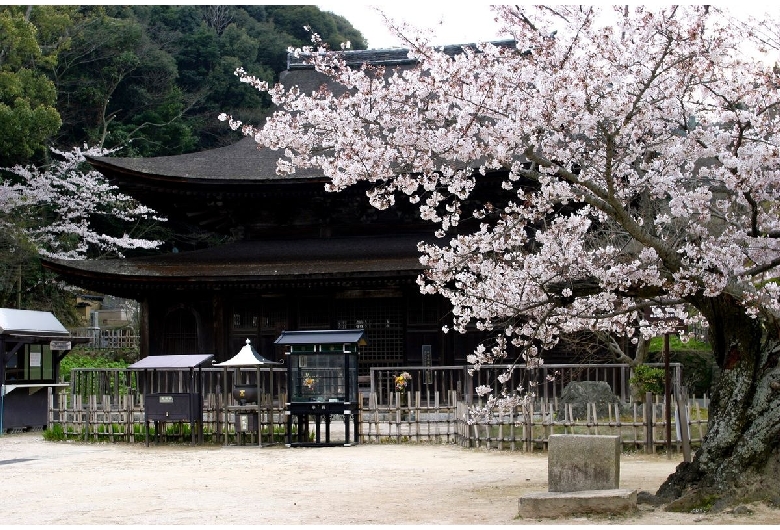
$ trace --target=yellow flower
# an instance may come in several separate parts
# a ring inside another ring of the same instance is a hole
[[[403,390],[407,386],[408,382],[411,378],[411,376],[408,372],[404,372],[394,378],[394,382],[397,390]]]

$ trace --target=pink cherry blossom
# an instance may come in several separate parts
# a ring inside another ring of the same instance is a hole
[[[260,127],[221,117],[263,146],[280,151],[279,172],[291,173],[304,168],[318,168],[331,179],[327,189],[337,191],[362,181],[374,184],[367,197],[376,208],[389,208],[403,195],[419,207],[421,218],[431,222],[440,242],[420,246],[426,271],[419,280],[421,292],[443,294],[452,303],[452,330],[463,331],[469,326],[498,332],[494,346],[480,346],[468,359],[476,367],[505,359],[509,347],[521,352],[525,362],[541,362],[539,353],[556,345],[562,335],[586,330],[609,338],[617,358],[629,358],[613,338],[647,339],[676,329],[678,322],[706,324],[702,309],[719,296],[737,302],[747,315],[777,324],[780,310],[776,278],[780,255],[780,160],[778,72],[765,57],[777,57],[779,38],[774,20],[742,23],[717,7],[683,6],[652,9],[641,6],[604,10],[583,6],[538,9],[506,6],[496,8],[515,44],[483,43],[465,47],[453,56],[427,44],[424,34],[405,33],[416,68],[349,67],[341,53],[325,53],[315,37],[313,47],[299,50],[340,89],[335,96],[326,86],[307,94],[295,86],[270,86],[238,69],[241,80],[269,94],[279,109]],[[491,176],[501,179],[506,196],[490,206],[469,201],[476,186]],[[495,396],[495,403],[517,404],[518,395]],[[651,308],[672,310],[658,319],[645,318]]]
[[[124,250],[140,248],[156,248],[161,242],[125,233],[120,237],[104,234],[94,226],[94,219],[100,217],[113,218],[131,227],[142,220],[165,220],[152,210],[140,204],[129,196],[119,193],[115,186],[110,185],[100,173],[88,168],[85,156],[100,156],[110,153],[103,149],[86,147],[63,151],[53,149],[54,159],[48,168],[42,168],[17,166],[7,169],[16,176],[13,182],[4,181],[0,187],[0,214],[26,219],[21,225],[25,234],[37,247],[41,255],[61,259],[84,259],[88,254],[101,256],[112,255],[121,257]],[[11,230],[14,224],[10,220],[1,222]]]

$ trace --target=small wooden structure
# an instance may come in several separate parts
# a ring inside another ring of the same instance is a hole
[[[70,334],[51,312],[0,308],[0,436],[8,430],[46,427],[48,423],[48,395],[51,389],[70,386],[66,383],[58,383],[60,362],[69,351],[74,343],[86,342],[87,339],[71,338]]]
[[[191,444],[196,444],[196,433],[198,442],[203,443],[203,393],[200,369],[203,364],[214,359],[212,354],[198,354],[194,355],[167,355],[146,357],[128,367],[134,370],[144,370],[144,376],[142,380],[144,392],[145,432],[145,444],[149,446],[149,422],[153,420],[155,427],[155,435],[159,440],[160,430],[167,422],[190,423]],[[171,388],[161,388],[158,377],[155,391],[155,373],[160,370],[189,368],[189,380],[180,381],[184,391],[175,391]],[[199,369],[198,375],[195,374],[195,368]]]
[[[318,446],[341,445],[348,446],[358,442],[359,415],[358,410],[358,345],[365,345],[363,329],[350,330],[296,331],[284,331],[274,343],[285,346],[288,366],[287,439],[287,446]],[[333,415],[344,415],[344,441],[331,441],[331,420]],[[315,433],[313,441],[309,435],[309,417],[315,419]],[[324,419],[325,429],[324,441],[321,435],[321,424]],[[293,424],[295,419],[297,430],[293,437]]]
[[[262,446],[262,434],[260,430],[260,404],[263,391],[260,368],[264,366],[270,367],[270,385],[273,389],[273,366],[283,364],[276,362],[270,361],[258,353],[252,345],[250,339],[246,339],[246,344],[234,357],[226,361],[214,365],[225,369],[224,377],[223,400],[225,411],[224,445],[228,445],[228,431],[227,426],[229,413],[233,411],[235,418],[235,429],[237,437],[245,433],[257,433],[258,446]],[[234,406],[228,406],[227,371],[228,367],[235,369],[232,397],[239,403]],[[254,384],[250,383],[242,384],[240,371],[240,367],[255,367],[256,371]]]

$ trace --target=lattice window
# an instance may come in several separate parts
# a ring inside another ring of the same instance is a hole
[[[402,303],[400,299],[388,298],[367,300],[343,300],[337,310],[337,324],[342,329],[364,329],[367,345],[360,348],[359,365],[359,373],[368,375],[370,366],[401,366],[404,362],[404,333]]]
[[[236,330],[253,331],[257,329],[258,325],[258,312],[252,309],[238,307],[233,311],[232,328]]]
[[[328,301],[324,299],[303,299],[300,303],[298,313],[298,330],[308,330],[329,329],[331,326],[331,318]]]
[[[289,328],[287,306],[285,302],[277,298],[266,299],[258,298],[251,301],[245,300],[240,300],[234,303],[230,325],[230,350],[232,354],[238,352],[245,344],[247,338],[251,340],[254,347],[264,356],[270,359],[275,357],[273,342],[280,333]]]
[[[261,332],[272,332],[279,333],[284,330],[288,329],[288,316],[286,307],[277,305],[273,306],[267,305],[263,307],[260,321],[261,325]]]

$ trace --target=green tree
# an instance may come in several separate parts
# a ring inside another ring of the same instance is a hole
[[[9,165],[29,161],[36,155],[42,155],[48,140],[59,128],[61,124],[60,116],[53,104],[55,100],[55,92],[54,87],[49,80],[32,70],[22,68],[14,72],[0,71],[0,164]]]
[[[239,137],[218,123],[216,117],[228,104],[235,115],[250,119],[260,119],[270,109],[270,99],[235,82],[234,69],[240,65],[259,77],[273,81],[286,66],[287,47],[307,44],[310,38],[302,26],[310,25],[336,47],[343,40],[351,40],[354,47],[366,46],[363,38],[346,20],[311,6],[190,6],[110,6],[86,7],[78,10],[78,21],[69,31],[69,44],[50,73],[58,89],[58,108],[63,118],[63,125],[56,143],[62,148],[85,143],[111,148],[122,147],[128,156],[158,156],[201,150],[233,142]]]
[[[67,39],[62,37],[63,30],[68,26],[73,8],[52,6],[5,6],[0,9],[0,167],[27,162],[45,156],[47,143],[60,127],[61,121],[56,106],[56,89],[41,69],[55,64],[60,50],[67,45]]]
[[[278,29],[294,37],[307,45],[311,43],[311,34],[307,27],[319,35],[323,42],[329,44],[331,48],[339,49],[340,43],[350,41],[353,49],[364,49],[367,45],[362,35],[350,25],[345,18],[329,12],[324,12],[312,5],[303,5],[301,6],[266,6],[268,15]]]
[[[109,127],[121,110],[112,99],[120,85],[135,70],[140,66],[143,47],[143,29],[135,22],[103,16],[96,16],[84,24],[81,29],[73,38],[71,47],[62,53],[62,59],[54,72],[58,90],[59,106],[63,114],[64,130],[60,142],[78,146],[77,137],[92,145],[105,145]]]

